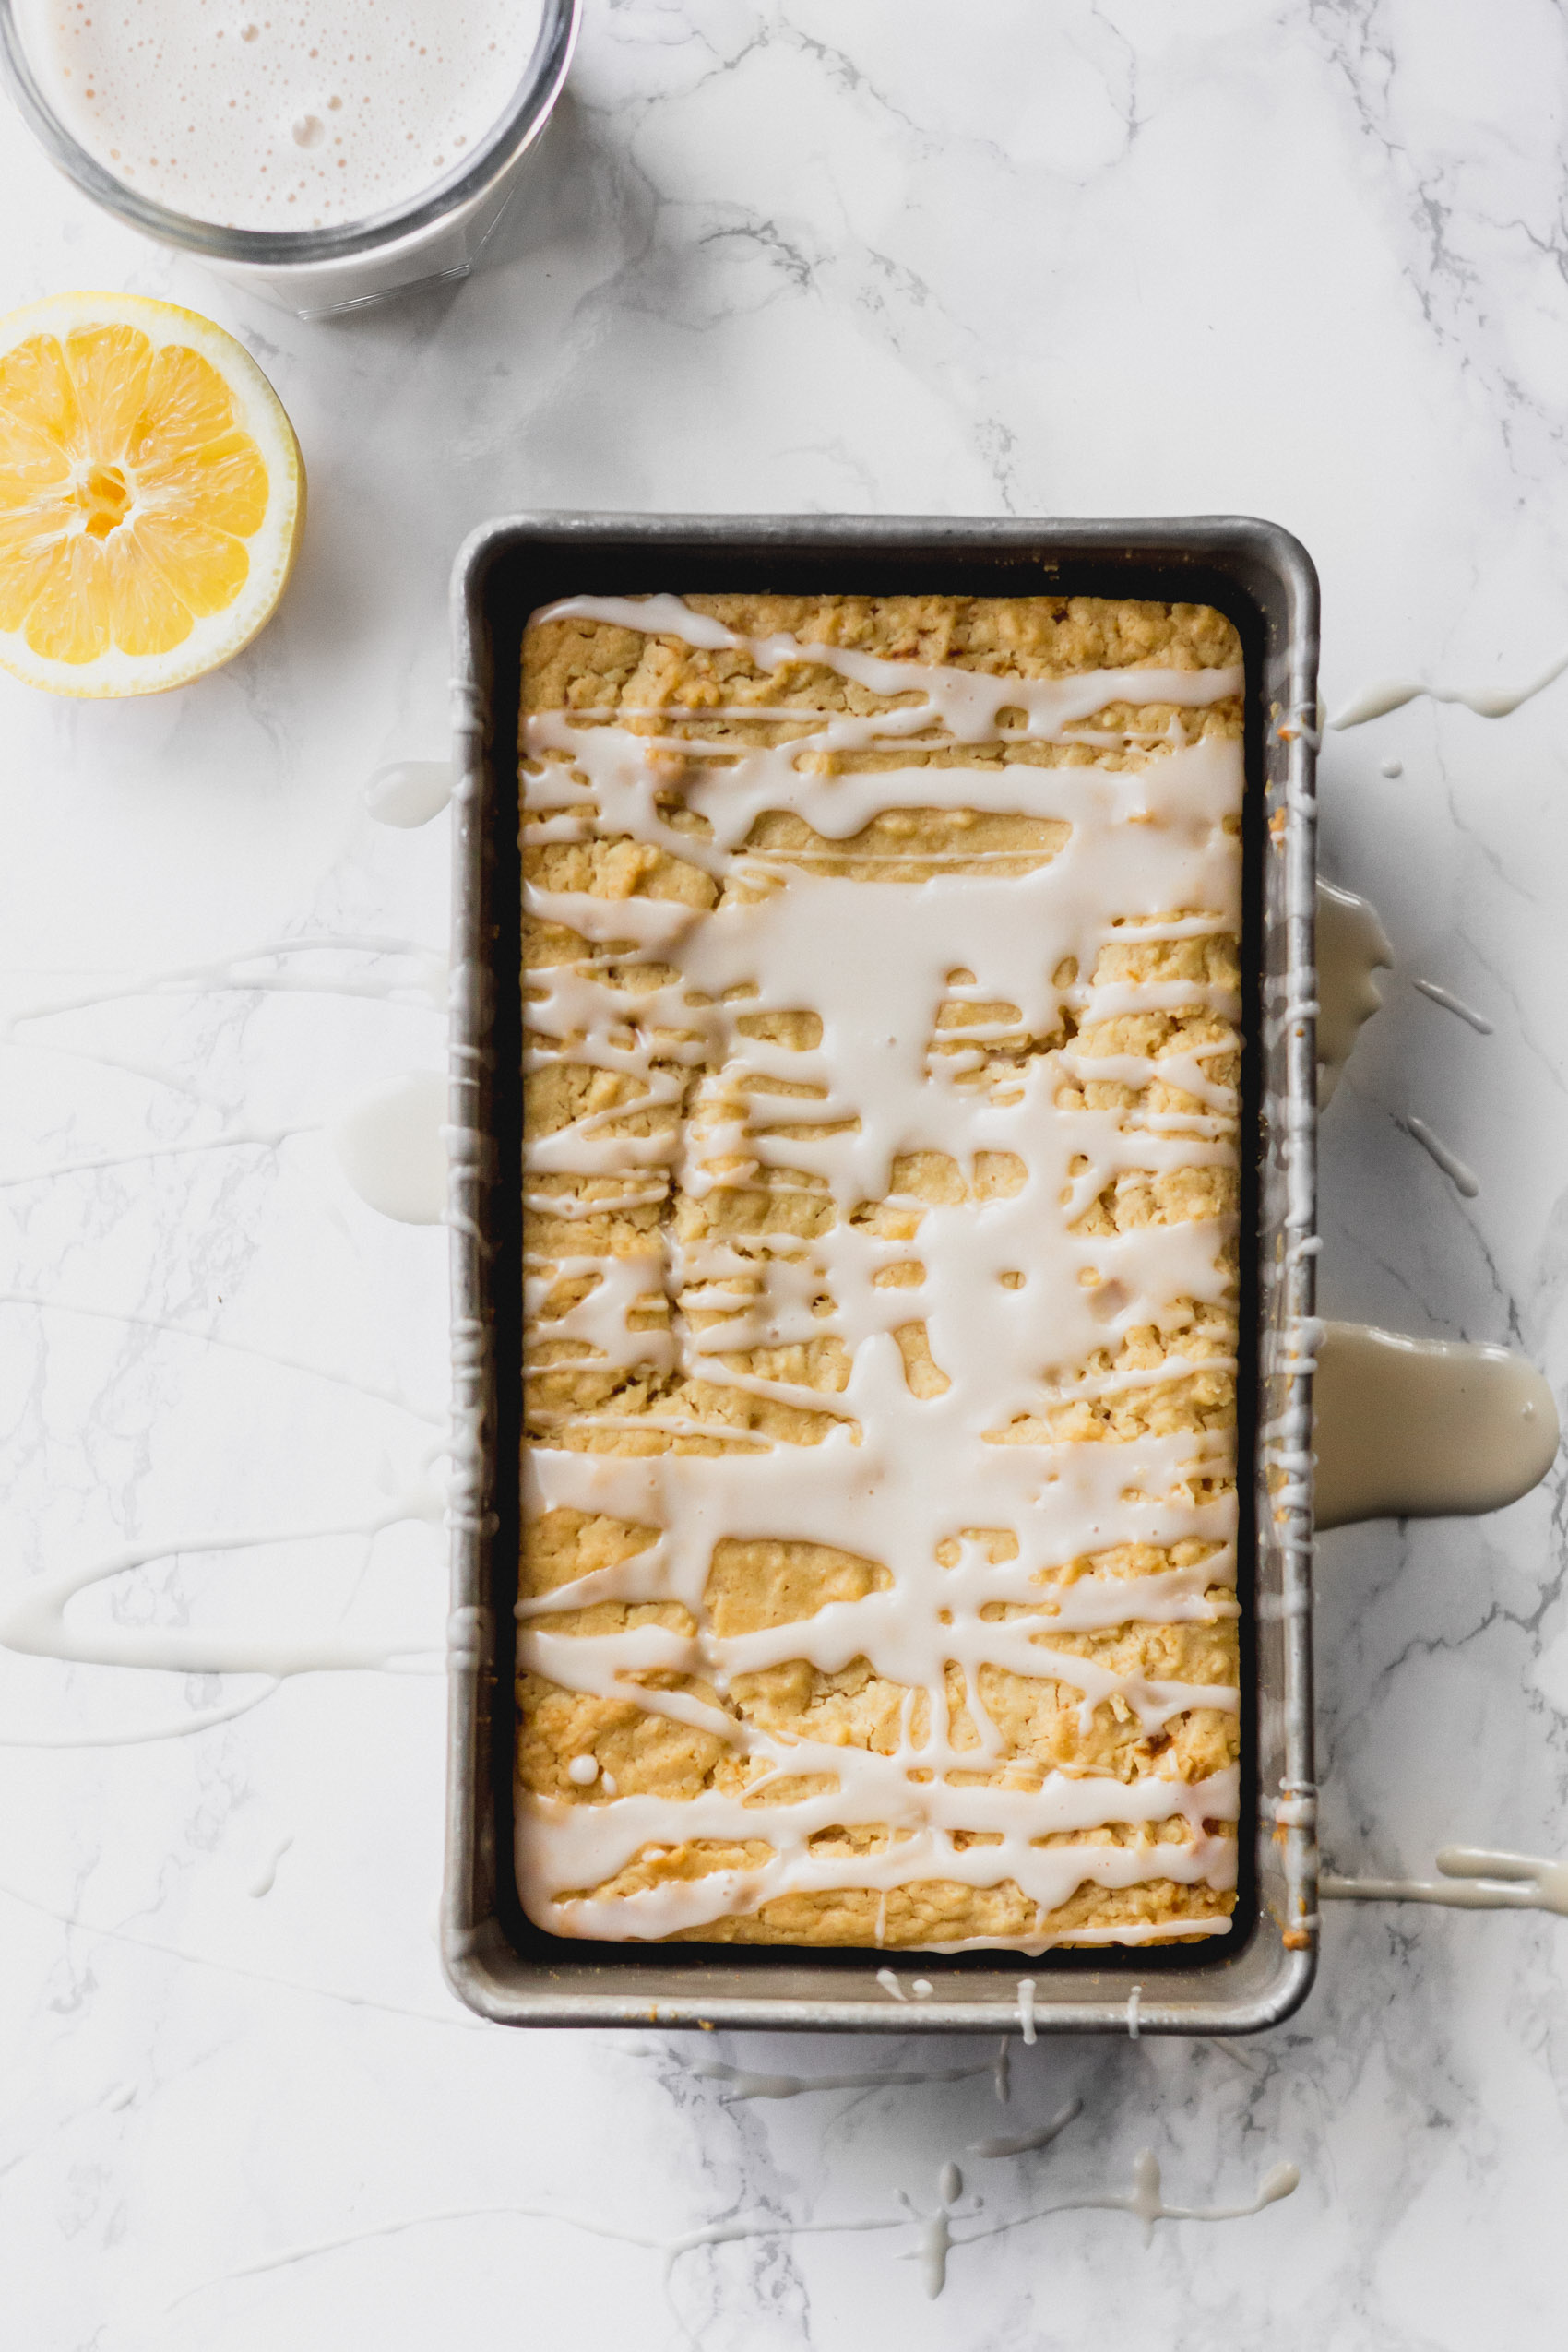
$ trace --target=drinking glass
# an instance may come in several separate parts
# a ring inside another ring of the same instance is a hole
[[[15,0],[0,0],[0,67],[19,110],[51,159],[81,191],[125,223],[161,242],[190,252],[212,270],[305,317],[349,310],[424,282],[466,276],[532,162],[565,77],[578,29],[582,0],[546,0],[534,50],[509,105],[462,163],[411,201],[358,220],[301,232],[225,227],[181,214],[124,184],[57,119],[30,59]]]

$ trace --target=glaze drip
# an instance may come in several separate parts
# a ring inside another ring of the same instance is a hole
[[[1423,696],[1437,703],[1462,705],[1481,718],[1495,719],[1509,716],[1554,683],[1568,668],[1567,650],[1524,684],[1514,689],[1467,690],[1447,687],[1405,677],[1374,681],[1350,698],[1327,722],[1333,730],[1345,730],[1387,715]]]
[[[1435,1859],[1441,1877],[1436,1881],[1344,1876],[1324,1872],[1320,1881],[1320,1897],[1324,1900],[1406,1901],[1466,1909],[1533,1909],[1568,1917],[1568,1865],[1504,1851],[1453,1846],[1439,1849]]]
[[[398,1222],[432,1225],[442,1221],[446,1209],[448,1181],[446,1145],[447,1080],[443,1073],[417,1072],[404,1075],[367,1093],[341,1114],[327,1132],[335,1155],[350,1186],[367,1205]]]
[[[1376,909],[1366,898],[1322,880],[1317,885],[1316,911],[1318,1098],[1320,1109],[1327,1107],[1362,1026],[1381,1008],[1382,997],[1375,972],[1392,968],[1394,954]]]
[[[1560,1443],[1558,1413],[1550,1386],[1532,1364],[1499,1347],[1461,1341],[1422,1340],[1370,1326],[1331,1322],[1324,1324],[1317,1353],[1314,1442],[1317,1453],[1316,1516],[1322,1530],[1375,1518],[1480,1514],[1503,1507],[1529,1491],[1550,1469]]]

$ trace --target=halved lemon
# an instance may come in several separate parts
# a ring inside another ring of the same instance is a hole
[[[71,293],[38,302],[0,319],[0,664],[34,686],[73,696],[119,696],[158,692],[186,683],[229,659],[254,638],[274,611],[290,575],[303,526],[306,482],[298,444],[279,400],[254,360],[233,338],[200,315],[160,302],[117,294]]]

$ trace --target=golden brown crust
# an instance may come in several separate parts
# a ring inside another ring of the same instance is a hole
[[[1094,598],[899,596],[872,598],[693,594],[683,600],[741,636],[765,637],[779,634],[888,659],[931,663],[1027,679],[1058,678],[1099,670],[1145,668],[1189,671],[1239,665],[1242,654],[1235,625],[1209,606]],[[890,703],[819,663],[766,672],[742,651],[695,649],[676,637],[567,617],[534,623],[524,639],[524,696],[527,708],[611,709],[738,701],[762,708],[807,703],[814,709],[877,709]]]

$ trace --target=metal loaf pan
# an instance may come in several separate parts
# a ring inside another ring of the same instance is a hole
[[[1284,529],[1243,517],[1081,521],[663,517],[540,513],[496,520],[469,539],[454,575],[457,733],[451,1203],[456,1448],[451,1527],[453,1607],[444,1966],[457,1994],[482,2015],[508,2024],[1004,2031],[1019,2020],[1020,1978],[1032,1978],[1039,2030],[1249,2033],[1283,2020],[1306,1995],[1315,1966],[1316,1915],[1310,1633],[1312,1330],[1314,1292],[1314,761],[1319,591],[1311,559]],[[820,592],[1078,593],[1213,602],[1239,624],[1248,672],[1242,1229],[1241,1530],[1243,1799],[1241,1899],[1231,1932],[1203,1942],[1024,1956],[989,1951],[954,1955],[567,1942],[536,1930],[520,1910],[512,1867],[515,1632],[522,1342],[518,785],[517,751],[522,629],[531,610],[566,594],[766,589]],[[890,1961],[930,1980],[930,1997],[897,2000],[877,1978]]]

